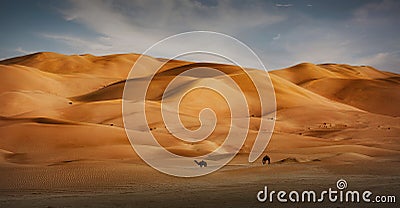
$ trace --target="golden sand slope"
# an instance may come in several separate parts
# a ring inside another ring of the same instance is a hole
[[[124,131],[121,113],[121,98],[125,80],[134,62],[140,56],[136,54],[111,55],[98,57],[90,55],[74,55],[70,56],[46,52],[0,61],[0,161],[1,165],[30,164],[44,165],[59,164],[65,161],[83,161],[117,159],[132,159],[137,162],[141,162],[131,148]],[[330,64],[317,65],[306,63],[269,73],[275,89],[277,104],[277,120],[274,134],[267,150],[274,161],[289,162],[328,161],[345,162],[383,158],[398,160],[400,151],[400,110],[398,106],[400,99],[400,75],[377,70],[371,67]],[[218,94],[205,90],[194,90],[181,105],[182,121],[189,128],[197,128],[199,124],[197,116],[199,111],[207,106],[213,108],[219,118],[217,128],[207,141],[196,144],[189,144],[174,140],[165,128],[159,113],[162,90],[177,74],[194,67],[203,66],[217,68],[230,76],[239,83],[249,101],[251,121],[248,139],[242,149],[241,153],[248,153],[258,129],[260,110],[254,89],[247,77],[239,68],[227,65],[169,61],[159,72],[151,86],[147,98],[150,126],[161,143],[175,153],[189,156],[203,154],[212,151],[223,142],[229,126],[226,118],[230,115],[225,102]],[[165,60],[147,57],[141,75],[145,76],[149,73],[146,66],[164,64]],[[206,80],[192,77],[178,88],[175,93],[184,93],[186,88]],[[207,81],[219,82],[219,77],[213,77]],[[262,72],[248,69],[253,74]],[[131,80],[140,84],[140,79]]]

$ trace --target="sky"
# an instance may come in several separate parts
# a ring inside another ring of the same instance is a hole
[[[87,54],[102,55],[120,53],[142,53],[155,43],[169,36],[184,32],[199,30],[213,31],[226,34],[239,40],[250,47],[260,58],[267,69],[278,69],[304,62],[321,63],[343,63],[355,65],[370,65],[382,70],[400,73],[400,1],[392,0],[378,0],[374,1],[364,0],[285,0],[265,1],[205,0],[187,1],[181,0],[155,1],[151,0],[121,1],[100,0],[96,1],[58,1],[36,0],[29,1],[13,0],[1,0],[0,5],[0,60],[42,51],[49,51],[66,54]],[[160,57],[170,55],[171,51],[166,49],[153,55]],[[187,42],[184,44],[197,44],[194,42]],[[217,47],[230,47],[222,44]]]

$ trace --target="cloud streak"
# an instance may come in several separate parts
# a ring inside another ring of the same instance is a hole
[[[273,36],[273,40],[279,40],[281,36],[280,32],[279,34],[277,34],[274,38]]]
[[[291,7],[294,5],[292,4],[275,4],[276,7]]]
[[[243,31],[278,23],[285,20],[285,16],[276,14],[271,14],[261,9],[256,5],[251,5],[244,7],[238,7],[229,1],[222,1],[215,5],[208,5],[195,1],[193,2],[176,0],[174,1],[138,1],[116,2],[98,1],[94,2],[80,1],[72,1],[69,8],[62,10],[64,17],[67,21],[73,21],[85,25],[103,36],[109,38],[108,44],[115,49],[117,48],[125,50],[129,47],[133,50],[143,50],[162,38],[181,32],[196,30],[207,30],[225,33],[233,35],[239,34]]]
[[[25,55],[29,54],[34,53],[34,51],[30,51],[26,50],[21,47],[19,47],[15,49],[15,51],[21,54]]]
[[[208,30],[224,33],[232,36],[247,44],[260,55],[267,67],[272,68],[281,68],[301,62],[311,62],[318,63],[329,62],[355,64],[369,64],[380,69],[400,72],[399,59],[400,41],[398,25],[400,2],[388,0],[381,1],[349,2],[339,2],[329,9],[318,2],[295,5],[290,1],[279,3],[263,1],[252,1],[238,2],[234,0],[212,1],[204,1],[200,0],[192,1],[177,0],[165,1],[140,0],[134,1],[110,1],[106,0],[92,1],[70,0],[67,5],[60,5],[56,9],[66,24],[75,25],[90,31],[90,35],[74,27],[69,30],[43,30],[34,34],[41,33],[40,37],[54,42],[61,48],[59,52],[67,51],[77,53],[91,53],[99,55],[114,53],[125,53],[129,52],[142,53],[153,44],[171,35],[194,30]],[[13,53],[22,54],[29,52],[21,48],[19,44],[10,49]],[[174,50],[163,50],[151,55],[162,57],[170,55]],[[190,45],[194,47],[201,47],[201,42],[187,41],[181,44]],[[227,48],[231,47],[220,43],[214,43],[216,48]],[[46,49],[46,47],[39,48],[23,45],[37,51]]]

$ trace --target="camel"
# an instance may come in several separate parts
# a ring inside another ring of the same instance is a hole
[[[266,163],[267,160],[269,165],[270,163],[270,157],[267,155],[265,155],[262,160],[262,164],[265,165]]]
[[[194,160],[195,163],[201,167],[207,167],[207,163],[203,160],[199,162],[196,160]]]

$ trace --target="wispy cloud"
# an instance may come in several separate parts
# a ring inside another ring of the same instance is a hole
[[[274,68],[282,67],[304,61],[320,63],[325,62],[331,62],[357,64],[369,64],[384,70],[400,71],[396,65],[400,59],[400,54],[393,52],[400,50],[397,22],[400,18],[400,2],[387,0],[378,2],[367,3],[357,3],[361,6],[346,11],[348,16],[334,13],[320,18],[319,4],[306,4],[302,7],[296,7],[292,4],[273,3],[251,1],[239,4],[230,0],[210,2],[176,0],[166,1],[82,1],[72,0],[68,7],[60,9],[65,21],[76,23],[89,29],[98,35],[87,38],[71,33],[57,33],[45,32],[44,37],[62,42],[72,48],[72,51],[100,54],[128,52],[142,52],[156,42],[168,36],[183,32],[194,30],[208,30],[225,33],[238,38],[246,43],[252,43],[253,49],[259,52],[267,66]],[[173,49],[158,52],[159,56],[172,53]],[[335,8],[340,11],[349,7],[344,4]],[[215,47],[226,48],[230,47],[220,43],[216,43]],[[184,42],[188,45],[199,46],[197,42]],[[288,8],[293,6],[293,9],[277,9],[276,7]],[[312,7],[316,9],[311,10],[306,7]]]
[[[15,51],[24,55],[34,53],[34,51],[32,51],[26,50],[20,47],[19,47],[15,49]]]
[[[275,4],[275,6],[280,7],[291,7],[294,5],[292,4]]]
[[[391,0],[383,0],[385,1],[374,2],[366,4],[355,10],[354,15],[353,21],[359,24],[370,25],[389,24],[398,23],[400,16],[400,2]]]
[[[194,30],[207,30],[225,33],[234,36],[243,34],[256,29],[265,27],[279,23],[287,19],[286,15],[269,12],[265,5],[261,2],[256,2],[239,6],[232,1],[219,1],[214,5],[209,5],[196,1],[174,0],[170,1],[87,1],[72,1],[69,7],[61,10],[65,20],[75,22],[84,25],[99,34],[99,37],[89,40],[76,37],[69,35],[53,35],[45,34],[45,37],[62,41],[77,49],[83,49],[80,47],[85,46],[86,51],[92,51],[96,53],[131,52],[135,52],[140,53],[158,41],[166,37],[182,32]],[[158,55],[162,56],[170,54],[174,50],[170,49],[165,51],[159,51]],[[221,43],[215,43],[217,48],[229,48]],[[196,46],[197,42],[185,42],[184,44]]]
[[[385,66],[386,69],[395,69],[392,71],[395,71],[400,72],[400,61],[399,57],[400,55],[400,51],[394,52],[387,52],[377,53],[370,56],[363,57],[356,61],[360,64],[376,66]]]
[[[279,40],[281,36],[281,34],[277,34],[277,35],[273,37],[273,40]]]
[[[110,50],[111,48],[107,43],[107,38],[100,37],[89,40],[78,37],[77,37],[70,35],[49,34],[42,34],[43,37],[63,42],[71,47],[76,51],[84,52],[99,53]]]
[[[145,36],[153,36],[155,32],[161,33],[161,37],[166,34],[192,30],[210,30],[235,34],[244,30],[278,23],[286,19],[286,16],[279,14],[274,14],[267,11],[259,3],[255,3],[239,7],[231,1],[220,1],[215,5],[208,5],[195,1],[174,0],[170,1],[153,1],[130,1],[126,2],[116,1],[111,2],[101,1],[92,2],[80,1],[72,1],[71,7],[63,11],[66,20],[79,22],[88,26],[100,33],[111,36],[119,36],[131,33],[136,35],[145,33]]]

